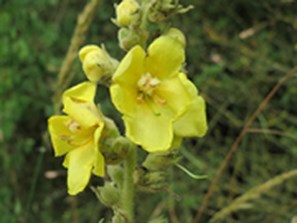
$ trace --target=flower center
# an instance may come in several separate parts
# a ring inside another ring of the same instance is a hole
[[[147,97],[151,98],[153,94],[156,87],[160,84],[160,80],[158,78],[154,77],[149,73],[147,73],[143,75],[142,76],[137,83],[138,89],[138,95],[137,100],[141,102],[147,98]]]
[[[72,119],[70,120],[66,123],[66,125],[71,132],[74,133],[81,129],[80,125]]]
[[[71,119],[65,123],[66,127],[68,128],[71,133],[69,134],[61,134],[59,135],[60,139],[66,142],[70,145],[76,147],[81,146],[86,144],[92,139],[93,133],[95,129],[98,126],[94,126],[87,129],[82,129],[80,125],[75,120]]]

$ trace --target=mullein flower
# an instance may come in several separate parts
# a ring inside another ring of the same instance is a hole
[[[63,95],[64,112],[68,115],[57,115],[50,117],[48,121],[49,131],[54,149],[55,156],[59,156],[66,155],[63,165],[68,169],[67,183],[68,185],[68,193],[74,195],[82,191],[87,185],[90,179],[91,173],[100,177],[104,176],[104,159],[98,147],[102,131],[104,127],[104,123],[100,113],[93,102],[96,90],[96,85],[90,82],[84,82],[65,91]]]
[[[185,55],[183,43],[177,39],[166,35],[158,38],[149,46],[147,55],[140,46],[136,46],[129,51],[118,67],[112,79],[112,84],[110,88],[112,100],[118,110],[122,113],[126,128],[126,134],[129,139],[135,143],[140,145],[149,152],[167,151],[171,147],[174,135],[179,135],[183,136],[178,129],[173,126],[182,126],[184,130],[188,124],[192,128],[198,128],[191,121],[205,119],[205,107],[199,107],[196,102],[197,98],[204,100],[198,96],[196,87],[189,81],[184,73],[180,72],[185,59]],[[200,135],[201,137],[205,132],[205,126],[198,126]],[[192,114],[192,108],[198,117],[188,118],[187,113]],[[192,130],[189,135],[195,135]]]

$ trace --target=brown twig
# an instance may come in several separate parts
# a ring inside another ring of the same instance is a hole
[[[71,77],[71,72],[72,66],[77,55],[79,48],[85,39],[87,31],[93,19],[97,5],[98,5],[100,0],[90,0],[86,5],[81,13],[78,17],[77,22],[68,50],[61,67],[58,75],[58,79],[56,85],[55,93],[54,98],[54,107],[55,113],[59,113],[60,108],[61,104],[61,97],[62,93],[65,89],[70,81]]]
[[[260,113],[262,112],[273,97],[283,84],[290,78],[295,75],[297,71],[297,67],[294,67],[294,68],[287,72],[287,74],[277,82],[277,83],[267,95],[254,112],[249,118],[243,127],[240,133],[232,145],[225,158],[222,162],[213,179],[212,179],[210,187],[209,187],[207,192],[203,199],[200,207],[197,211],[195,218],[192,223],[199,223],[200,220],[208,204],[212,194],[223,172],[236,151],[243,137],[248,130],[251,125]]]

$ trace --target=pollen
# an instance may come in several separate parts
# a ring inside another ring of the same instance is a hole
[[[160,84],[160,80],[158,78],[154,77],[149,73],[146,73],[140,78],[137,84],[139,92],[140,95],[151,96],[152,96],[153,93],[156,87]]]

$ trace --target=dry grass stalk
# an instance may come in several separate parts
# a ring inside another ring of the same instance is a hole
[[[247,209],[252,207],[252,205],[250,202],[254,200],[259,199],[261,195],[267,193],[274,187],[283,183],[284,181],[297,176],[297,169],[286,172],[273,178],[258,186],[254,187],[245,193],[241,196],[233,200],[230,205],[222,209],[218,212],[211,218],[210,223],[220,222],[226,217],[230,214],[240,210],[243,209]]]
[[[95,12],[100,0],[90,0],[86,5],[81,13],[78,17],[76,26],[66,55],[64,59],[58,75],[58,79],[55,87],[54,104],[55,113],[59,113],[60,108],[61,104],[61,97],[62,93],[65,89],[71,78],[71,71],[75,58],[77,57],[78,51],[85,39],[87,31],[93,19]]]

